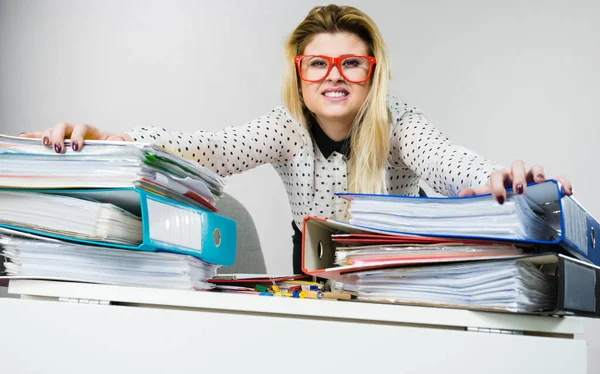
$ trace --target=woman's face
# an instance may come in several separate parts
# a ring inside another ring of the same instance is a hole
[[[362,83],[352,83],[344,79],[338,70],[337,66],[334,66],[324,80],[317,82],[308,82],[301,80],[302,95],[307,108],[315,115],[316,119],[322,126],[331,123],[343,123],[350,127],[359,110],[366,99],[369,89],[370,81]],[[333,57],[348,55],[368,56],[368,49],[366,43],[355,34],[346,32],[338,33],[323,33],[315,35],[305,49],[303,55],[323,55]],[[337,93],[328,93],[333,91]]]

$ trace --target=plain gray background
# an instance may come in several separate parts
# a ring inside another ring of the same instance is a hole
[[[157,125],[178,131],[217,130],[226,126],[241,125],[281,104],[280,86],[283,69],[283,40],[317,3],[310,1],[38,1],[0,0],[0,132],[11,134],[48,127],[59,121],[90,123],[109,130],[126,131],[138,125]],[[598,118],[596,110],[600,97],[600,1],[494,1],[458,0],[451,1],[349,1],[371,16],[379,26],[390,51],[393,73],[392,90],[410,104],[422,108],[434,125],[453,140],[507,167],[515,158],[544,165],[548,176],[566,175],[573,183],[576,196],[596,217],[600,217],[600,200],[596,196],[599,180],[597,164]],[[254,217],[270,274],[291,272],[291,215],[284,188],[273,169],[268,165],[228,179],[228,192],[242,202]],[[587,334],[590,350],[590,372],[600,372],[600,323],[587,319]]]

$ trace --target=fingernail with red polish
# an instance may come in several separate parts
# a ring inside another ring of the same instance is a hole
[[[498,198],[497,196],[497,200],[500,205],[502,205],[504,202],[504,198],[503,196],[499,196]]]
[[[516,191],[518,194],[522,194],[523,192],[523,186],[522,184],[518,184],[516,187]]]
[[[72,147],[73,151],[77,151],[79,147],[78,144],[78,142],[77,141],[73,141],[72,143]]]
[[[54,145],[54,149],[56,153],[61,153],[62,149],[61,145],[57,143]]]
[[[49,144],[49,138],[45,136],[44,136],[42,140],[43,144],[43,145],[48,146]]]

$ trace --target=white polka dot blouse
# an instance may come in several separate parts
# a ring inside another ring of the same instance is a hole
[[[135,141],[156,143],[178,155],[197,162],[223,176],[234,174],[268,163],[274,167],[283,182],[286,189],[296,225],[300,228],[304,215],[341,219],[346,201],[334,196],[334,192],[347,192],[347,157],[343,152],[320,149],[312,132],[304,127],[288,113],[285,107],[279,106],[267,114],[241,126],[225,128],[215,133],[200,131],[192,133],[171,132],[159,127],[138,127],[128,133]],[[419,179],[423,179],[435,191],[446,196],[454,196],[463,188],[480,186],[486,182],[491,172],[501,167],[462,146],[453,144],[430,124],[422,112],[390,95],[389,102],[392,122],[390,126],[390,149],[386,173],[387,193],[414,196],[419,194]]]

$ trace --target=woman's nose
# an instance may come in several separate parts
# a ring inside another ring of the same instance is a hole
[[[340,72],[338,65],[334,65],[329,72],[328,77],[327,75],[326,79],[332,81],[337,81],[344,80],[344,79]]]

